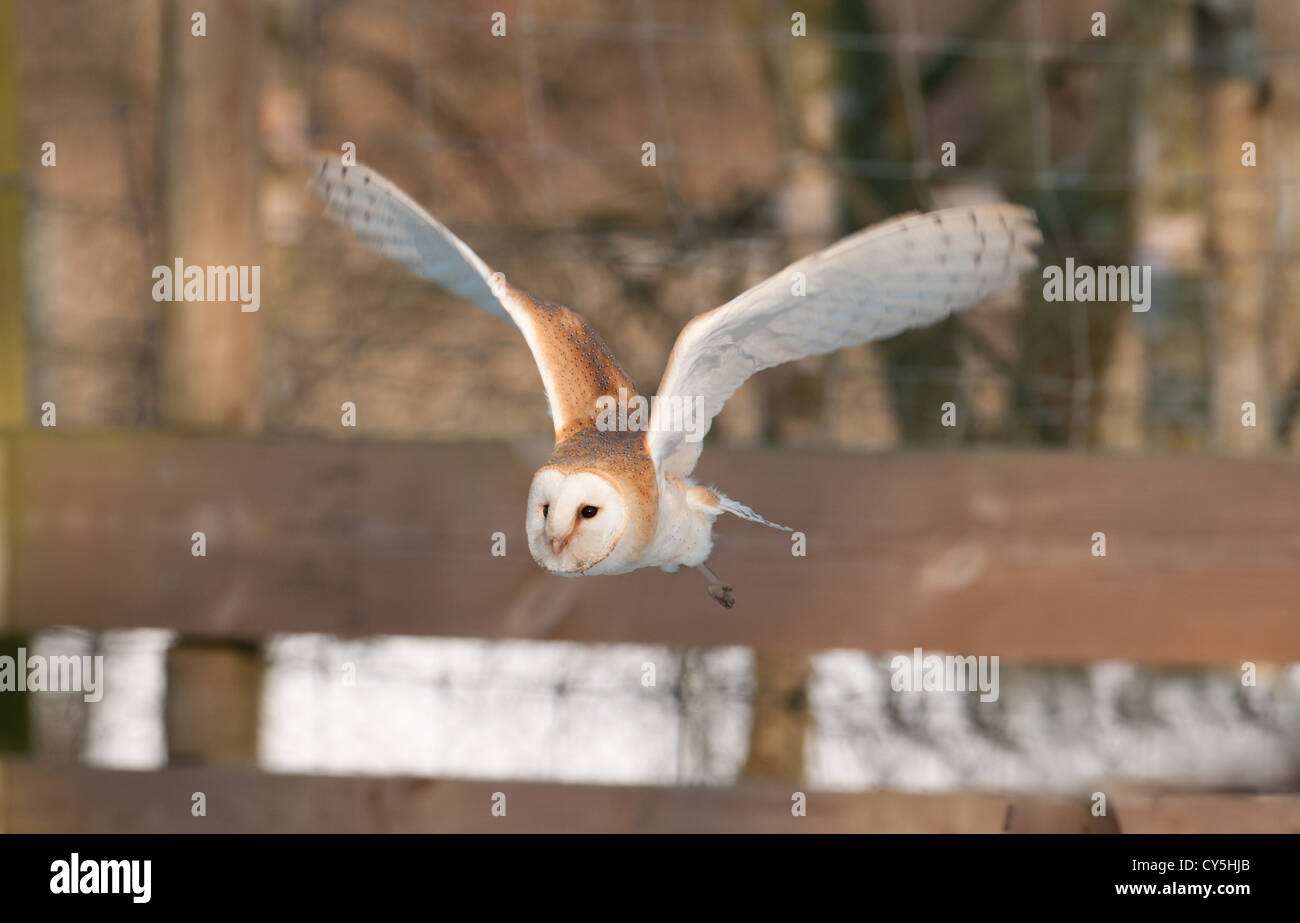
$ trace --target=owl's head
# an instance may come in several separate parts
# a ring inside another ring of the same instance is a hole
[[[530,551],[536,562],[552,573],[577,574],[589,571],[610,556],[622,537],[628,522],[628,512],[621,489],[614,481],[597,472],[588,470],[566,473],[554,467],[544,467],[535,474],[529,494],[526,527]]]

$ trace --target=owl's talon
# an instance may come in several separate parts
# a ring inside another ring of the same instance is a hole
[[[721,584],[710,584],[707,589],[710,596],[722,606],[729,609],[735,606],[735,598],[732,586]]]
[[[723,583],[708,567],[704,562],[695,566],[709,582],[707,589],[710,596],[721,605],[729,609],[735,605],[735,597],[731,586]]]

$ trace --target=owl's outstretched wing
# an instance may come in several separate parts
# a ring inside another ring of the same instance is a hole
[[[326,213],[349,228],[372,250],[400,263],[417,276],[428,279],[515,325],[524,337],[540,372],[558,442],[595,418],[598,398],[605,395],[618,399],[620,387],[630,395],[637,392],[600,336],[576,313],[563,306],[539,300],[510,285],[463,242],[402,191],[378,173],[362,165],[343,166],[336,154],[309,157],[312,189],[326,201]]]
[[[755,372],[786,362],[892,336],[905,329],[930,324],[1015,285],[1020,274],[1037,263],[1032,250],[1042,239],[1031,210],[1000,202],[901,216],[869,227],[795,263],[723,305],[691,320],[677,338],[654,402],[649,437],[651,455],[659,472],[684,477],[694,469],[702,449],[701,439],[728,398]],[[696,406],[697,397],[703,399],[703,419],[673,426],[665,415]]]

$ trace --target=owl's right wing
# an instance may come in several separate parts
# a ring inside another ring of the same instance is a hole
[[[370,249],[402,264],[415,275],[430,280],[513,324],[524,336],[541,376],[558,442],[595,418],[598,397],[617,397],[620,387],[634,395],[636,390],[602,339],[578,314],[563,306],[538,300],[506,283],[470,248],[389,180],[363,165],[343,166],[338,155],[315,154],[309,159],[312,189],[325,200],[327,214],[352,230]]]
[[[720,307],[692,319],[677,338],[653,404],[648,444],[658,472],[683,477],[692,473],[701,452],[701,440],[728,398],[755,372],[786,362],[888,337],[908,328],[928,325],[1017,284],[1018,276],[1037,262],[1032,250],[1042,239],[1031,210],[999,202],[905,215],[871,226],[793,264]],[[687,414],[702,404],[702,420]]]

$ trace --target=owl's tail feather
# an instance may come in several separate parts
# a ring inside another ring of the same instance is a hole
[[[792,528],[772,522],[763,517],[747,506],[722,494],[716,490],[711,490],[712,495],[717,498],[717,512],[728,512],[741,518],[768,526],[775,529],[789,532],[794,531]]]

